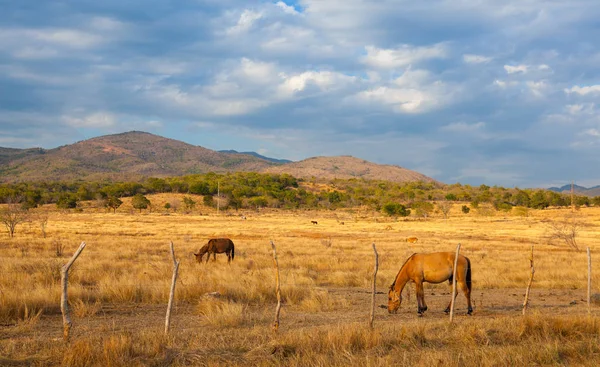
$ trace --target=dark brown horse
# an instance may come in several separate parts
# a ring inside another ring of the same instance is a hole
[[[402,300],[401,293],[406,284],[410,281],[414,282],[417,296],[418,306],[418,312],[421,316],[427,309],[426,302],[425,304],[423,282],[436,283],[440,283],[448,280],[450,285],[452,284],[453,271],[455,258],[455,253],[451,252],[439,252],[437,253],[422,254],[416,253],[409,257],[401,268],[389,290],[388,295],[388,309],[389,313],[396,313],[401,304]],[[457,287],[454,299],[458,293],[458,288],[462,289],[467,299],[469,316],[473,312],[470,296],[472,287],[471,276],[471,264],[469,259],[459,254],[456,272],[456,279]],[[450,310],[450,303],[445,310],[447,314]]]
[[[216,253],[226,253],[228,258],[228,263],[234,259],[234,243],[228,238],[217,238],[215,239],[209,239],[208,243],[199,250],[198,254],[194,253],[196,260],[200,263],[202,262],[202,258],[204,254],[208,253],[206,261],[207,263],[212,252],[214,261],[216,261]]]

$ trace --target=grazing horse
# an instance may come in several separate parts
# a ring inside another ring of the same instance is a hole
[[[407,237],[405,240],[405,241],[410,243],[414,243],[418,242],[418,238],[413,236],[411,237]]]
[[[317,225],[318,223],[318,222],[313,220],[310,222],[314,225]]]
[[[208,253],[206,262],[207,264],[211,253],[213,254],[213,260],[216,261],[216,253],[226,253],[228,258],[228,263],[234,259],[234,243],[228,238],[217,238],[215,239],[209,239],[208,243],[199,250],[198,254],[194,253],[196,260],[200,263],[202,262],[202,258],[204,254]]]
[[[396,313],[400,306],[402,301],[402,290],[409,281],[415,282],[415,286],[418,304],[418,314],[421,315],[428,309],[424,299],[424,293],[423,282],[436,283],[440,283],[448,280],[451,287],[452,283],[453,271],[455,257],[455,252],[439,252],[426,254],[415,253],[409,257],[401,268],[389,290],[388,295],[388,313]],[[453,297],[456,298],[459,287],[464,292],[468,305],[468,314],[471,315],[473,310],[470,296],[472,288],[471,275],[471,264],[469,259],[463,255],[459,255],[457,264],[456,279],[458,287]],[[445,310],[446,313],[450,312],[451,302]]]

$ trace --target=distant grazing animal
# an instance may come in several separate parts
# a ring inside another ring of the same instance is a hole
[[[198,254],[194,253],[194,255],[199,263],[202,263],[202,258],[204,254],[208,253],[206,262],[207,264],[211,253],[213,254],[213,260],[216,261],[216,253],[226,253],[228,258],[228,263],[234,259],[234,243],[228,238],[217,238],[215,239],[209,239],[208,243],[199,250]]]
[[[416,243],[418,242],[418,238],[413,236],[414,237],[407,237],[405,241],[411,243]]]
[[[440,283],[448,280],[451,287],[452,283],[453,271],[455,257],[455,252],[439,252],[435,253],[423,254],[416,253],[410,256],[402,266],[388,292],[388,313],[396,313],[400,306],[402,301],[402,290],[409,281],[415,282],[415,286],[418,304],[418,314],[421,315],[428,309],[424,299],[424,293],[423,282],[436,283]],[[457,266],[457,286],[456,293],[452,296],[457,297],[459,287],[463,292],[467,300],[468,306],[468,314],[471,315],[473,310],[470,296],[472,288],[471,275],[471,264],[469,259],[463,255],[459,255]],[[451,302],[445,310],[446,313],[450,312]]]
[[[314,225],[317,225],[318,223],[318,222],[313,220],[310,222]]]

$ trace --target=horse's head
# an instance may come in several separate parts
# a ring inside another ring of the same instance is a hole
[[[388,293],[388,312],[391,313],[396,313],[399,308],[401,304],[402,298],[401,294],[399,292],[395,291],[393,286],[391,286]]]
[[[204,245],[199,251],[196,255],[196,253],[193,253],[196,258],[196,260],[200,263],[202,263],[202,259],[204,254],[208,252],[208,245]]]

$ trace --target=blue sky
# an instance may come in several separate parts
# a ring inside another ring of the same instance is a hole
[[[251,150],[271,157],[298,160],[313,156],[351,155],[382,164],[395,164],[420,172],[447,183],[460,183],[528,187],[544,187],[575,182],[583,186],[600,185],[600,3],[596,0],[442,0],[420,1],[360,0],[245,1],[229,0],[33,1],[3,1],[0,16],[0,146],[51,148],[104,134],[141,130],[213,149]]]

